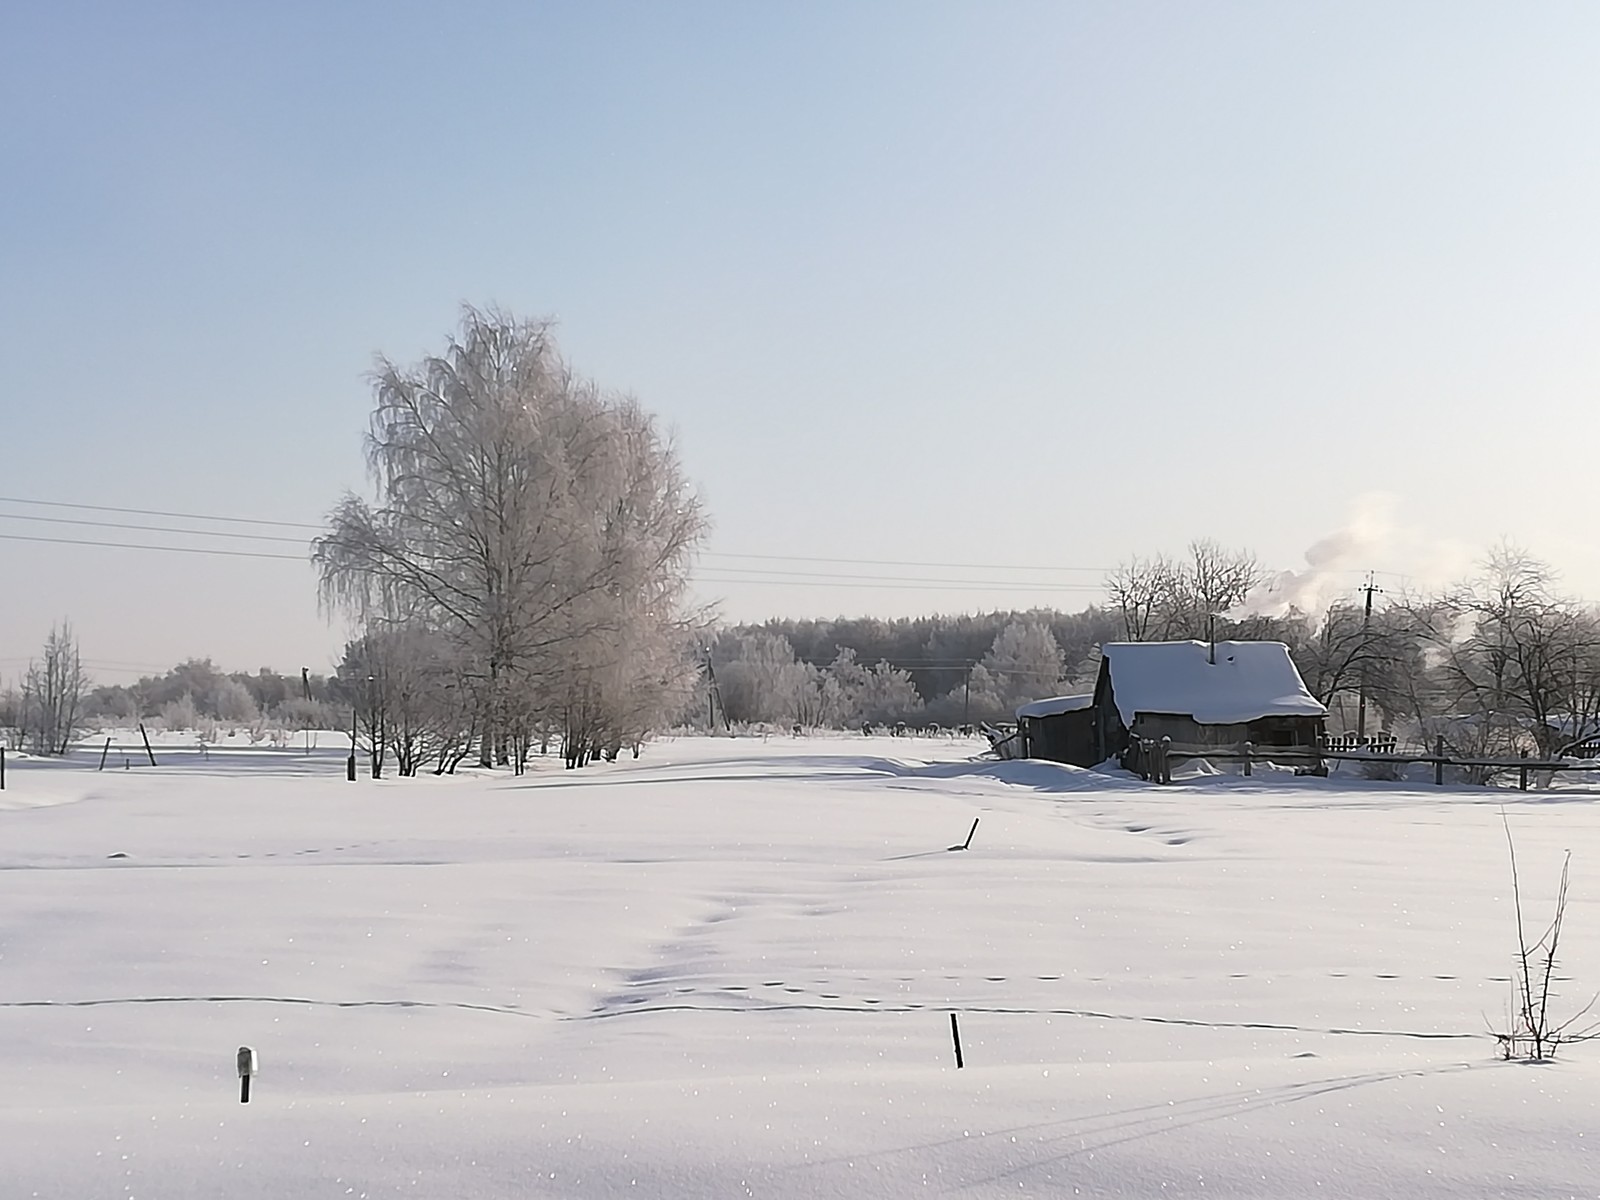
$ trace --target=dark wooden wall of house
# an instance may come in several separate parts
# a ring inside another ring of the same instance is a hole
[[[1092,708],[1042,717],[1023,718],[1021,724],[1027,739],[1026,753],[1029,757],[1087,767],[1095,765],[1101,760],[1097,752],[1096,711]]]

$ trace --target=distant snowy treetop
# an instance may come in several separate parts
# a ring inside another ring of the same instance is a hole
[[[1237,724],[1269,716],[1324,716],[1328,710],[1309,693],[1290,657],[1287,646],[1278,642],[1216,642],[1215,663],[1211,663],[1208,643],[1199,641],[1110,643],[1103,646],[1118,712],[1129,726],[1138,712],[1190,715],[1201,724]]]
[[[1094,698],[1092,694],[1072,695],[1036,700],[1018,707],[1014,713],[1018,720],[1026,718],[1039,718],[1092,708]]]

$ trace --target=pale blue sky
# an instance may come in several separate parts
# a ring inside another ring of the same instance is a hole
[[[1083,604],[1093,592],[1033,585],[1099,581],[1098,567],[1209,535],[1288,568],[1366,493],[1387,492],[1397,534],[1350,566],[1426,574],[1507,533],[1556,561],[1572,586],[1600,597],[1587,450],[1599,369],[1600,9],[1580,4],[917,4],[46,4],[0,10],[0,343],[7,369],[0,419],[0,496],[314,523],[345,486],[361,487],[366,370],[376,350],[407,360],[440,346],[462,300],[557,316],[569,356],[603,383],[632,390],[673,427],[716,520],[713,553],[1028,566],[1010,573],[707,557],[703,590],[735,617]],[[297,563],[0,541],[0,676],[12,675],[58,615],[72,616],[105,680],[207,653],[228,667],[326,665],[340,638],[317,616],[311,571]],[[732,568],[1025,583],[1030,589],[730,583]],[[140,523],[145,518],[1,505],[0,534],[157,541],[160,535],[20,521],[20,513]],[[298,554],[289,542],[233,546]]]

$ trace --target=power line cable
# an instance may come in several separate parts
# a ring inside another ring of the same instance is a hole
[[[702,557],[740,560],[962,570],[1049,571],[1103,573],[1109,568],[1094,566],[1059,566],[1007,564],[951,563],[940,562],[704,551]],[[324,525],[259,518],[246,518],[139,508],[0,496],[0,503],[187,520],[198,520],[312,530],[327,532]],[[272,540],[301,541],[297,538],[274,539],[272,535],[224,534],[219,531],[177,530],[164,527],[103,523],[107,527]],[[0,517],[90,525],[102,523],[85,520],[75,521],[59,518],[0,513]],[[726,567],[717,569],[732,571],[740,568]]]
[[[972,563],[952,563],[925,561],[704,551],[702,558],[938,569],[1107,573],[1114,569],[1102,566]],[[38,499],[0,496],[0,503],[119,514],[299,529],[327,532],[326,525],[264,518],[250,518]],[[231,534],[207,530],[182,530],[160,527],[91,522],[85,520],[66,523],[184,534],[300,542],[304,539],[255,534]],[[51,519],[37,516],[0,513],[0,517],[41,521]],[[1378,570],[1377,574],[1399,579],[1411,579],[1409,575],[1399,572]],[[1052,584],[1051,587],[1081,587],[1101,591],[1098,586],[1086,584]],[[742,568],[712,566],[712,569],[732,572]],[[1367,574],[1353,569],[1341,569],[1342,574]],[[11,540],[50,540],[41,538],[27,539],[13,536]]]
[[[694,575],[697,582],[728,585],[868,587],[980,590],[990,592],[1060,592],[1103,593],[1103,586],[1085,581],[967,580],[801,571],[735,566],[708,562],[705,571]],[[1105,573],[1110,569],[1096,566],[1056,566],[1010,564],[946,563],[925,561],[704,551],[702,558],[781,563],[785,562],[936,569]],[[0,503],[166,518],[288,528],[326,532],[324,525],[260,518],[250,518],[14,497],[0,497]],[[0,518],[203,537],[304,544],[307,538],[205,529],[192,529],[2,512]],[[0,534],[4,540],[259,558],[304,562],[302,556],[237,550],[170,546],[11,534]],[[1379,571],[1384,575],[1400,579],[1410,578],[1400,572]]]
[[[731,578],[694,575],[694,581],[705,583],[793,586],[826,586],[846,588],[898,588],[1016,592],[1040,592],[1086,590],[1083,585],[1044,584],[1032,586],[1012,582],[995,584],[978,581],[950,581],[944,582],[908,580],[885,577],[879,582],[851,577],[812,576],[804,578],[757,579],[737,577]],[[0,533],[0,540],[119,549],[182,553],[206,556],[244,557],[260,559],[309,563],[309,558],[305,556],[210,547],[178,546]],[[180,534],[191,531],[164,530]]]
[[[243,524],[264,525],[325,531],[325,526],[298,522],[152,510],[137,508],[9,497],[0,497],[0,503],[59,508],[194,520],[201,520]]]
[[[908,588],[922,590],[973,590],[1032,593],[1077,590],[1069,586],[1043,584],[1036,587],[1014,584],[988,584],[981,581],[954,583],[921,582],[904,580],[877,582],[854,580],[850,578],[815,577],[800,579],[769,579],[723,578],[695,575],[692,579],[702,583],[837,587],[842,588]],[[182,553],[205,556],[243,557],[268,560],[288,561],[309,564],[309,558],[305,556],[209,547],[178,546],[0,533],[0,540],[119,549]]]
[[[0,520],[18,520],[45,523],[156,532],[205,537],[281,542],[306,545],[308,538],[215,530],[183,529],[143,524],[54,517],[25,514],[0,513]]]
[[[724,575],[693,574],[692,578],[701,583],[814,586],[921,588],[1018,592],[1098,591],[1090,585],[1069,583],[935,579],[805,572],[789,572],[749,570],[749,574],[734,574],[739,568],[718,568]],[[2,533],[0,539],[52,544],[254,558],[307,563],[307,557],[214,547],[181,546]],[[66,524],[79,524],[167,533],[182,536],[209,536],[298,543],[301,539],[264,535],[236,534],[108,522],[65,520]],[[50,518],[24,518],[39,520],[58,520]]]
[[[304,556],[204,547],[168,546],[146,544],[75,539],[0,533],[1,540],[111,548],[175,552],[192,554],[294,561],[309,565],[309,558]]]

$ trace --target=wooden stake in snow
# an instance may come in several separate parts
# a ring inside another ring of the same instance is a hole
[[[247,1046],[241,1046],[237,1053],[237,1069],[241,1084],[241,1103],[248,1103],[250,1098],[251,1080],[258,1070],[257,1060],[255,1051]]]
[[[950,1021],[957,1069],[964,1068],[964,1063],[956,1012],[951,1012]]]
[[[958,851],[963,851],[968,849],[979,822],[979,818],[975,817],[968,834],[964,842],[960,844],[950,846],[946,849],[951,852]]]

